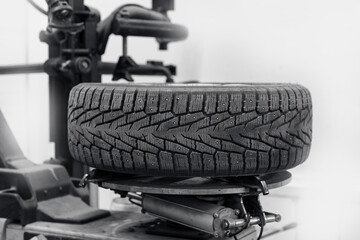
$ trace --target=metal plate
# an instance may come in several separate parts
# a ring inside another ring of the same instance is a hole
[[[18,224],[10,224],[7,228],[7,239],[12,240],[18,240],[23,239],[24,234],[37,236],[37,235],[41,234],[45,236],[49,239],[61,239],[68,240],[72,239],[87,240],[137,240],[141,239],[152,240],[175,240],[180,238],[178,238],[149,235],[145,233],[146,229],[154,222],[155,218],[150,216],[139,213],[123,212],[113,212],[111,216],[84,224],[55,223],[38,221],[27,225],[23,227]]]
[[[175,178],[163,177],[133,177],[128,179],[119,179],[105,180],[97,183],[101,187],[108,188],[116,191],[135,192],[139,192],[153,194],[184,195],[205,195],[240,194],[249,192],[249,182],[247,181],[246,187],[240,182],[230,182],[220,178],[203,178],[199,177],[189,178],[181,178],[173,177]],[[261,180],[265,181],[269,189],[277,188],[288,184],[291,180],[291,173],[284,171],[283,172],[273,173],[260,176]],[[254,184],[252,187],[256,187]]]

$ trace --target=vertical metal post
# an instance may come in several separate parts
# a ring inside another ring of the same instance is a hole
[[[126,57],[127,55],[127,45],[128,47],[127,40],[127,36],[123,36],[123,46],[122,44],[123,50],[123,56]]]
[[[59,59],[63,62],[71,60],[73,64],[78,57],[76,50],[88,50],[88,54],[80,56],[90,58],[91,65],[91,69],[89,73],[85,73],[77,72],[71,69],[71,74],[50,74],[49,79],[50,116],[50,141],[55,143],[55,158],[64,160],[69,174],[74,177],[82,177],[87,170],[82,164],[73,160],[68,149],[67,130],[67,107],[69,94],[72,87],[82,82],[101,82],[101,77],[97,68],[100,60],[100,56],[97,51],[96,27],[99,20],[99,17],[89,11],[85,8],[83,0],[70,0],[69,3],[73,10],[73,14],[72,23],[84,23],[84,30],[74,34],[70,34],[66,40],[60,44],[49,44],[49,59]],[[70,52],[63,52],[64,48],[70,50]]]

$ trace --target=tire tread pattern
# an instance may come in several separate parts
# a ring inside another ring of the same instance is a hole
[[[72,155],[75,159],[93,167],[110,171],[141,174],[183,176],[227,176],[260,174],[288,169],[303,163],[309,155],[312,135],[312,105],[310,93],[306,88],[296,84],[255,85],[234,87],[230,88],[226,86],[197,88],[162,86],[156,88],[139,85],[80,84],[71,91],[69,101],[68,124],[69,147]]]

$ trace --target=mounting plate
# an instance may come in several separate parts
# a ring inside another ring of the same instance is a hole
[[[185,195],[204,195],[239,194],[247,193],[252,189],[257,189],[261,192],[261,188],[253,181],[248,181],[254,176],[244,177],[239,177],[234,181],[227,178],[209,178],[195,177],[191,178],[169,177],[132,176],[127,178],[120,178],[104,179],[100,181],[93,181],[101,187],[111,189],[115,191],[132,192],[139,192],[151,194]],[[287,171],[273,173],[259,176],[260,180],[265,182],[268,189],[278,188],[287,184],[291,181],[291,173]]]

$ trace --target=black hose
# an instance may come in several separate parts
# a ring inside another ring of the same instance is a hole
[[[28,4],[29,3],[36,9],[40,12],[44,14],[45,15],[47,15],[47,11],[45,10],[32,0],[27,0]]]

